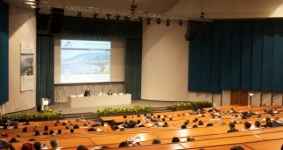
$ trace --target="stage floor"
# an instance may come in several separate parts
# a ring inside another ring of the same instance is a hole
[[[68,108],[67,103],[58,103],[49,106],[51,109],[61,111],[63,115],[64,114],[81,113],[91,112],[95,112],[98,110],[96,109],[107,108],[125,107],[138,106],[146,106],[148,105],[152,107],[157,107],[172,106],[174,102],[166,101],[161,101],[143,100],[132,100],[132,103],[129,105],[112,105],[100,107],[94,107],[76,108]]]

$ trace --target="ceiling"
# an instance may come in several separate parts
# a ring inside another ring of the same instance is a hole
[[[59,0],[41,0],[41,2],[55,3],[58,4],[73,6],[93,7],[95,8],[108,9],[124,11],[130,11],[132,2],[133,0]],[[136,12],[142,11],[140,12],[142,12],[146,11],[152,13],[160,14],[164,14],[166,12],[171,8],[177,3],[180,1],[178,0],[134,0],[135,3],[138,7],[137,6]],[[23,6],[22,0],[2,0],[10,4],[28,8],[33,9],[31,7],[24,5]],[[71,11],[65,10],[65,15],[68,16],[76,16],[77,12],[78,11]],[[49,14],[50,10],[50,8],[41,8],[40,14]],[[83,17],[91,17],[92,13],[83,12]]]

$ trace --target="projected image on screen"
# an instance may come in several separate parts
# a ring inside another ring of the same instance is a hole
[[[110,68],[111,42],[107,41],[92,41],[70,40],[61,40],[61,83],[75,83],[98,82],[105,82],[110,81]]]

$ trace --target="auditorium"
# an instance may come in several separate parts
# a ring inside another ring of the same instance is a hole
[[[136,149],[169,150],[173,149],[212,150],[270,150],[283,149],[283,11],[283,0],[277,0],[121,0],[117,1],[101,0],[0,0],[0,64],[3,71],[0,77],[0,96],[1,132],[0,149],[60,149],[64,150],[105,149]]]

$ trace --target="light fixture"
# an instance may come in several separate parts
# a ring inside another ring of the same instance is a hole
[[[109,20],[110,20],[110,18],[111,14],[106,14],[106,19]]]
[[[139,22],[142,22],[143,21],[143,17],[138,17]]]
[[[147,23],[145,24],[150,25],[151,18],[147,17],[149,18],[146,18]]]
[[[115,16],[116,22],[119,22],[121,16],[118,14]]]
[[[171,20],[167,19],[166,20],[166,26],[168,27],[170,24]]]
[[[78,12],[77,15],[78,18],[82,17],[82,12]]]
[[[159,18],[157,18],[156,21],[157,24],[160,24],[161,23],[161,19]]]
[[[98,15],[99,14],[95,13],[91,16],[93,16],[93,19],[97,19]]]
[[[249,96],[253,96],[253,93],[251,92],[250,91]]]
[[[182,26],[183,24],[183,20],[179,20],[179,25]]]
[[[134,17],[135,21],[138,21],[138,17]]]
[[[124,16],[124,21],[130,21],[130,16]]]

